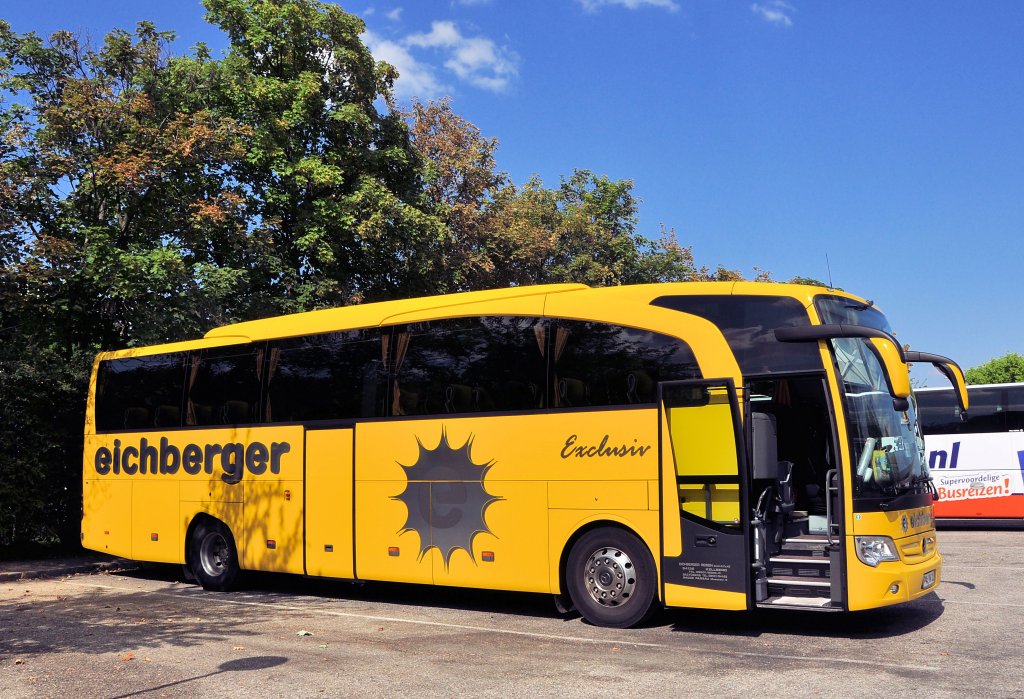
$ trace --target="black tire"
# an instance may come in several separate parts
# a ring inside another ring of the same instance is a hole
[[[204,589],[215,591],[227,591],[234,588],[238,580],[240,571],[235,543],[229,528],[219,520],[205,519],[195,525],[189,543],[189,565],[193,574]]]
[[[586,533],[573,546],[568,557],[565,573],[566,587],[575,607],[587,621],[598,626],[624,628],[635,626],[649,617],[653,610],[656,588],[656,571],[653,560],[645,544],[635,534],[616,528],[599,528]]]

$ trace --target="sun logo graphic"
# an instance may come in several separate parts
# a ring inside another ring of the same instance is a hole
[[[432,547],[440,550],[446,570],[454,551],[462,548],[475,563],[472,547],[473,540],[479,533],[492,533],[486,524],[485,515],[488,506],[502,498],[490,495],[485,489],[484,478],[495,461],[479,464],[474,462],[471,453],[474,438],[471,434],[463,446],[454,449],[450,444],[443,428],[438,446],[428,450],[417,436],[419,453],[414,465],[397,464],[404,469],[408,480],[405,490],[392,498],[405,504],[408,511],[407,522],[398,532],[416,531],[420,538],[420,561]]]

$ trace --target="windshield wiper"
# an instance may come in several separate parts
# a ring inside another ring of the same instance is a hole
[[[894,509],[902,509],[909,501],[917,498],[921,493],[911,491],[898,496],[890,500],[879,503],[879,509],[883,511],[888,511]]]
[[[873,307],[874,305],[873,300],[866,300],[866,302],[862,304],[846,304],[845,307],[851,309],[859,311],[863,311]]]
[[[938,500],[938,494],[931,476],[927,477],[915,478],[909,483],[915,488],[907,492],[901,494],[889,500],[879,503],[879,509],[883,511],[887,511],[895,509],[901,509],[906,505],[909,500],[915,499],[924,493],[918,490],[917,491],[916,486],[925,485],[926,490],[931,496],[933,501]]]

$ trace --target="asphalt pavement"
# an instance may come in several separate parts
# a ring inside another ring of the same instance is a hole
[[[137,562],[99,553],[83,551],[47,558],[0,560],[0,582],[34,579],[56,578],[89,573],[126,571],[136,569],[141,565]]]
[[[779,611],[727,612],[679,609],[664,612],[640,628],[623,630],[593,627],[574,615],[557,614],[550,596],[377,583],[364,585],[273,574],[247,576],[243,589],[230,593],[209,592],[183,581],[180,566],[147,566],[128,572],[68,576],[74,565],[117,564],[99,557],[50,566],[2,564],[6,572],[57,577],[0,581],[0,695],[3,699],[262,696],[301,699],[305,697],[593,697],[595,693],[619,695],[786,698],[837,696],[886,699],[910,696],[950,699],[1024,696],[1022,629],[1024,625],[1024,540],[1020,531],[941,531],[939,546],[944,556],[943,580],[937,590],[912,603],[852,614]]]

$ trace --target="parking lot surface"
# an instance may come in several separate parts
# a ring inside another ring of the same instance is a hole
[[[834,696],[1024,697],[1022,634],[1024,627],[1024,531],[940,531],[939,546],[945,557],[944,580],[936,592],[909,605],[854,614],[771,611],[746,613],[670,610],[640,629],[617,630],[592,627],[576,616],[558,615],[549,596],[376,584],[364,586],[280,576],[251,576],[242,592],[212,594],[181,580],[179,568],[153,568],[131,572],[0,583],[0,697],[173,697],[266,696],[283,697],[556,696],[562,698],[604,696],[801,697]]]

